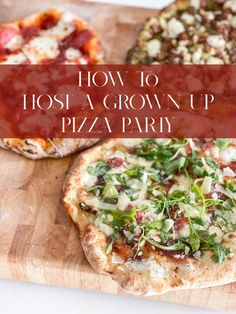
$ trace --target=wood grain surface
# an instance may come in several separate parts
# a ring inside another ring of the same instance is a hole
[[[62,186],[65,174],[73,158],[69,157],[61,160],[54,160],[32,161],[8,151],[0,150],[0,277],[4,278],[70,287],[117,294],[125,294],[118,287],[116,283],[107,276],[99,275],[92,270],[83,254],[76,230],[64,211],[61,199]],[[68,1],[64,3],[59,1],[33,2],[29,5],[29,0],[11,1],[5,0],[0,3],[0,21],[3,22],[23,17],[31,13],[50,7],[60,8],[68,10],[87,20],[101,37],[102,44],[106,52],[107,61],[111,63],[122,63],[129,47],[133,46],[139,27],[149,15],[156,15],[157,11],[117,6],[79,3],[74,1]],[[236,284],[222,286],[209,289],[188,290],[165,294],[152,299],[219,309],[236,310]]]

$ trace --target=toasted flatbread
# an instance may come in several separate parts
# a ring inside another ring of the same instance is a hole
[[[82,246],[89,262],[97,272],[109,274],[124,289],[134,295],[155,295],[170,291],[182,289],[210,287],[230,283],[236,281],[236,181],[235,177],[236,163],[236,147],[234,142],[226,139],[209,140],[205,141],[188,139],[181,140],[169,139],[112,139],[94,147],[79,155],[69,172],[64,185],[64,203],[69,215],[79,230]]]

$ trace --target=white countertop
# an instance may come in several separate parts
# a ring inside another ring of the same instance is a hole
[[[124,297],[84,291],[77,289],[70,289],[25,283],[9,281],[2,280],[4,281],[0,281],[0,313],[3,314],[145,314],[173,314],[200,314],[225,313],[222,312],[193,307],[147,300],[135,297]]]
[[[17,282],[12,281],[0,280],[0,313],[3,314],[86,314],[127,314],[125,313],[134,314],[160,314],[174,314],[178,313],[185,314],[191,314],[230,313],[228,312],[219,312],[186,306],[146,300],[141,298],[116,296],[73,289],[69,289]],[[170,0],[145,0],[141,1],[133,0],[96,0],[102,2],[118,3],[141,6],[160,8],[172,1]]]

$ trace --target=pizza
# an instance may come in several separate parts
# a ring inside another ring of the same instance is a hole
[[[127,59],[127,63],[138,64],[229,64],[236,63],[236,0],[178,0],[161,11],[157,17],[151,17],[143,27],[139,34],[138,39],[134,47],[128,52]]]
[[[109,274],[124,289],[130,293],[138,295],[154,295],[178,289],[211,287],[236,281],[236,142],[228,139],[205,140],[189,139],[111,139],[88,150],[79,156],[68,174],[64,187],[64,201],[66,209],[79,230],[82,246],[88,260],[96,272]]]
[[[1,25],[0,30],[0,64],[88,64],[96,64],[102,62],[103,55],[98,38],[90,28],[84,22],[80,20],[74,15],[68,12],[61,12],[54,10],[50,10],[45,12],[36,14],[21,20]]]
[[[0,65],[13,64],[84,64],[100,64],[103,60],[103,53],[98,38],[90,28],[85,23],[69,12],[61,12],[54,10],[48,10],[48,11],[30,16],[24,19],[9,23],[0,26]],[[69,154],[92,145],[99,140],[95,139],[18,139],[9,138],[0,140],[0,146],[22,154],[27,157],[35,159],[47,157],[62,157]]]

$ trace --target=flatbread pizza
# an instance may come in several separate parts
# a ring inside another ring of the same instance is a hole
[[[127,56],[127,62],[133,64],[229,64],[236,63],[236,0],[178,0],[162,10],[157,17],[151,17],[144,25],[139,34],[135,45],[129,52]]]
[[[1,25],[0,28],[0,64],[4,65],[9,64],[84,64],[97,64],[103,62],[103,54],[98,37],[95,34],[85,23],[69,12],[61,12],[54,10],[49,10],[17,21]],[[69,154],[92,145],[99,140],[95,139],[20,139],[0,139],[0,147],[12,150],[25,156],[34,159],[49,157],[62,157]]]
[[[130,293],[138,295],[155,295],[170,291],[182,289],[210,287],[230,283],[236,281],[236,143],[228,139],[205,140],[181,139],[112,139],[86,151],[78,157],[69,172],[64,187],[64,201],[66,209],[79,230],[82,245],[87,259],[97,272],[109,274],[124,289]]]

